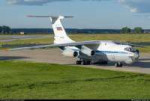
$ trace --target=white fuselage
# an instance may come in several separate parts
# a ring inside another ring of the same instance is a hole
[[[80,51],[80,54],[77,58],[81,58],[82,60],[82,57],[85,61],[85,59],[89,60],[89,59],[95,62],[105,61],[114,62],[119,62],[129,64],[131,64],[135,62],[139,59],[139,52],[138,54],[135,50],[134,52],[132,51],[128,51],[124,49],[128,48],[132,48],[131,46],[127,45],[118,44],[114,42],[110,41],[101,41],[101,43],[99,45],[97,49],[94,49],[95,53],[93,56],[89,56],[85,54],[83,55],[82,53],[81,55],[82,51],[87,51],[87,49],[83,50],[80,49],[76,47],[66,47],[65,52],[69,52],[72,51],[72,52],[76,51]],[[84,47],[86,47],[85,45]]]
[[[64,18],[71,18],[68,16],[57,16],[59,17],[51,16],[50,19],[52,23],[52,27],[54,32],[54,44],[59,46],[62,50],[62,54],[66,56],[70,56],[75,57],[81,60],[86,63],[85,61],[107,61],[125,63],[130,64],[138,60],[139,56],[139,52],[134,50],[131,46],[127,45],[123,45],[112,41],[92,41],[76,42],[69,38],[61,22]]]
[[[136,52],[126,51],[125,48],[131,48],[131,46],[127,45],[116,44],[110,41],[102,41],[100,45],[96,51],[95,55],[94,55],[93,59],[103,61],[119,62],[126,63],[126,64],[130,64],[137,61],[139,57],[139,53]]]
[[[116,62],[116,66],[119,67],[123,66],[122,65],[122,63],[130,64],[137,61],[139,58],[139,51],[133,48],[132,46],[123,44],[117,42],[109,41],[91,41],[93,40],[88,41],[76,42],[69,38],[61,22],[64,18],[72,18],[72,16],[29,16],[32,17],[46,17],[50,18],[52,25],[52,26],[54,33],[54,44],[52,45],[37,46],[31,47],[31,49],[33,48],[52,47],[58,47],[62,50],[62,54],[66,56],[69,56],[78,58],[78,61],[77,59],[76,64],[82,64],[84,65],[89,64],[92,62],[101,62],[101,61],[105,63],[109,61],[112,62]],[[27,47],[23,48],[26,49],[29,47]],[[21,49],[23,49],[22,48],[18,48]]]

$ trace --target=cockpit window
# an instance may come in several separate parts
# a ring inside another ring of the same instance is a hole
[[[129,48],[125,48],[125,51],[134,52],[136,52],[136,49],[131,47],[127,47]]]
[[[129,45],[127,43],[121,42],[114,42],[115,44],[120,45]]]
[[[113,42],[118,45],[123,45],[123,43],[119,42]]]

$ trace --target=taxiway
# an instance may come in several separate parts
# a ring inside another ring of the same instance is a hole
[[[0,60],[16,60],[38,62],[49,63],[60,64],[75,65],[75,63],[76,59],[71,57],[66,57],[61,54],[61,50],[60,50],[57,48],[54,48],[50,49],[40,49],[30,50],[8,51],[1,51],[0,54]],[[121,68],[117,68],[113,65],[115,64],[101,65],[78,65],[80,66],[89,68],[106,69],[110,70],[121,71],[134,72],[141,73],[150,74],[150,54],[146,53],[142,53],[144,54],[141,54],[139,62],[135,63],[131,65],[125,65],[125,66]]]

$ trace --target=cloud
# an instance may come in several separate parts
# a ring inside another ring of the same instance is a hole
[[[42,5],[53,2],[58,2],[71,1],[76,1],[74,0],[5,0],[9,3],[7,4],[20,5]],[[108,0],[77,0],[80,1],[110,1]]]
[[[80,1],[119,1],[120,4],[125,5],[128,9],[129,7],[130,11],[136,13],[134,12],[139,13],[150,13],[150,0],[77,0]],[[76,0],[6,0],[9,4],[16,5],[40,5],[38,6],[42,5],[41,6],[48,3],[57,2],[72,1],[78,1]]]
[[[125,6],[129,8],[131,12],[138,13],[150,13],[150,0],[119,0],[120,3],[125,5],[127,5]]]
[[[68,1],[72,1],[70,0],[7,0],[8,4],[19,5],[42,5],[52,2],[59,2]]]

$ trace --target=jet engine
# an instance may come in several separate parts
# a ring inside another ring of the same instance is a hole
[[[80,51],[83,53],[88,56],[92,56],[95,55],[95,51],[91,50],[93,51]]]
[[[92,50],[91,52],[91,56],[95,55],[95,51]]]
[[[61,53],[65,56],[71,57],[75,57],[79,56],[79,52],[77,51],[69,50],[65,50]]]
[[[82,53],[88,56],[92,56],[95,55],[95,51],[83,46],[81,50],[81,54]]]

